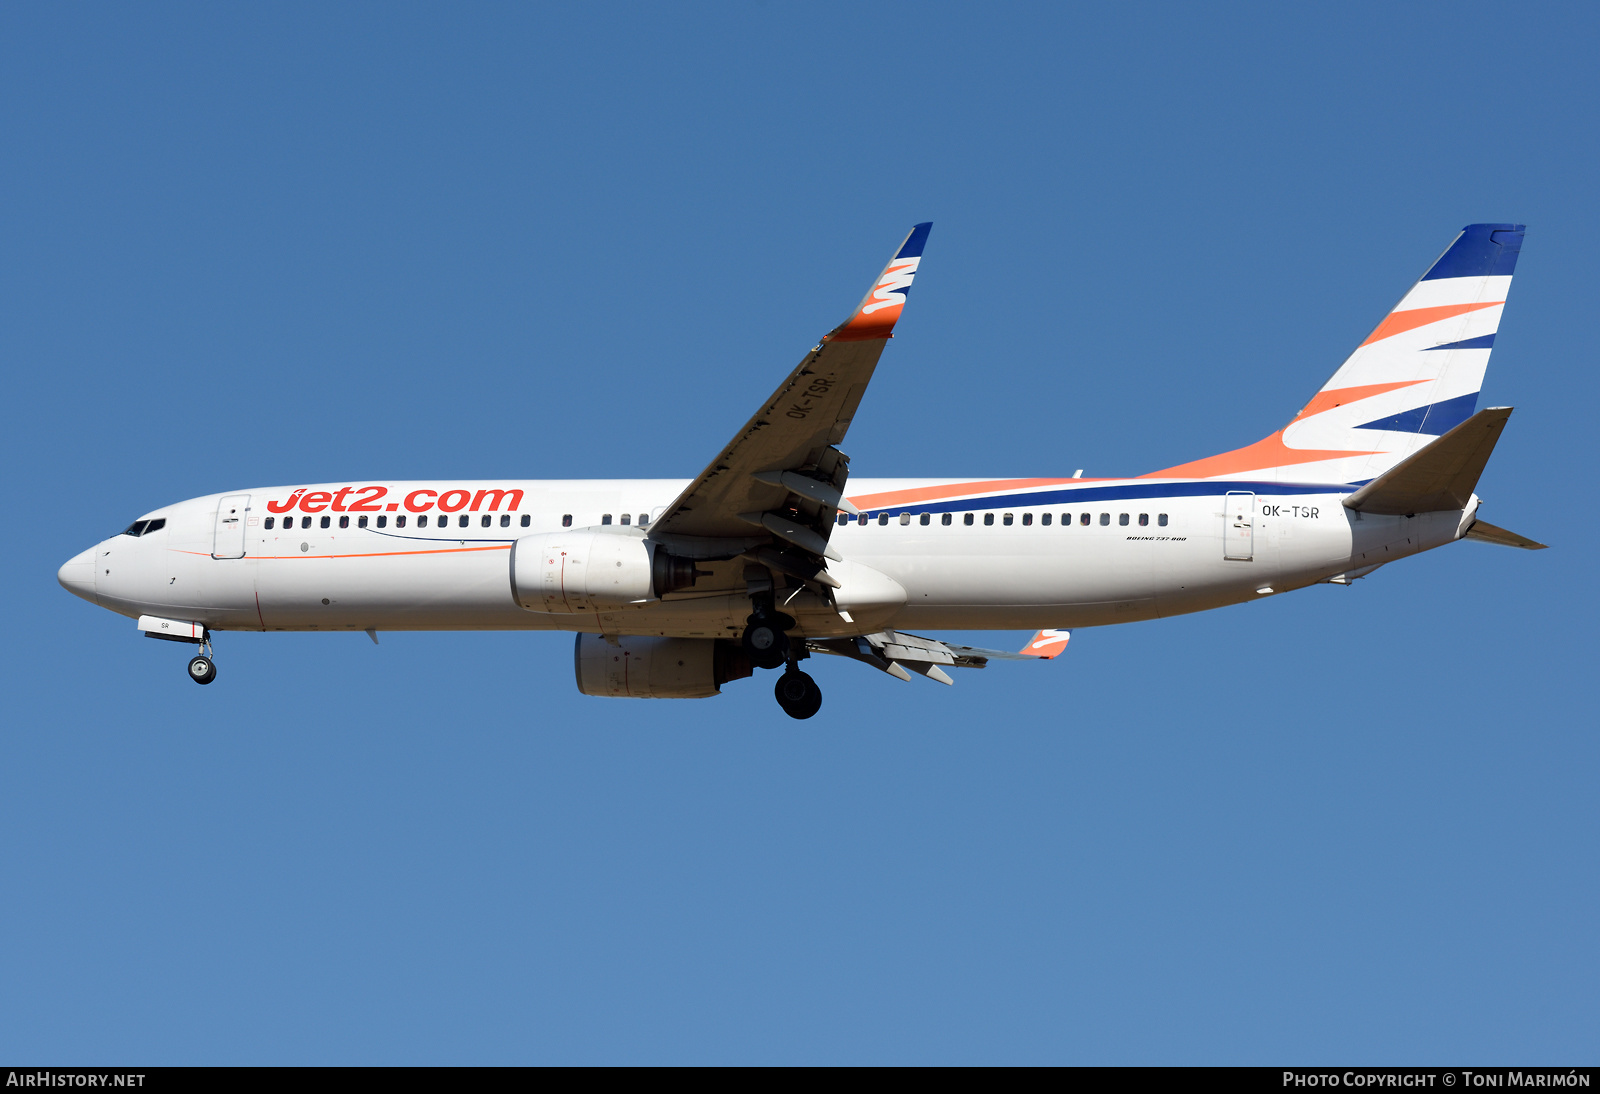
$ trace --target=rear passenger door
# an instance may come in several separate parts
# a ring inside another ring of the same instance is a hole
[[[1253,561],[1253,516],[1255,496],[1252,492],[1229,492],[1225,499],[1224,560]]]
[[[245,554],[246,519],[251,495],[242,494],[222,497],[216,516],[212,557],[216,559],[242,558]]]

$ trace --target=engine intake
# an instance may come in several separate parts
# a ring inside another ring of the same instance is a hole
[[[599,635],[577,634],[574,653],[577,688],[584,694],[594,696],[648,698],[696,698],[717,695],[723,682],[752,675],[750,664],[738,645],[728,640],[626,636],[615,639],[615,644]]]

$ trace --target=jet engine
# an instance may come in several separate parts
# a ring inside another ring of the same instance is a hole
[[[749,661],[738,644],[727,640],[710,639],[625,636],[611,640],[598,635],[577,634],[575,645],[575,673],[579,691],[590,696],[649,698],[696,698],[717,695],[723,682],[752,675]]]
[[[589,530],[575,530],[529,536],[516,541],[511,556],[512,590],[517,603],[526,610],[562,614],[611,610],[653,599],[694,584],[697,575],[693,561],[670,555],[664,548],[635,535]]]

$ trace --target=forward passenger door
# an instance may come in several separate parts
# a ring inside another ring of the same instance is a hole
[[[244,557],[247,516],[251,494],[225,496],[220,500],[216,517],[212,558],[217,559],[231,559]]]

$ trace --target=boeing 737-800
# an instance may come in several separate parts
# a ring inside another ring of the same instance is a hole
[[[212,631],[364,631],[538,628],[574,632],[577,687],[588,696],[703,698],[758,668],[777,669],[776,700],[797,719],[817,713],[822,693],[799,663],[813,654],[843,655],[908,681],[913,673],[950,684],[949,667],[981,667],[993,658],[1054,658],[1074,628],[1138,621],[1236,604],[1321,583],[1347,584],[1392,561],[1466,538],[1526,548],[1543,546],[1478,519],[1476,484],[1511,410],[1475,406],[1522,241],[1521,224],[1469,224],[1289,424],[1249,446],[1132,478],[852,479],[842,445],[916,276],[931,225],[917,224],[847,321],[826,334],[694,480],[354,482],[244,489],[163,506],[60,567],[59,582],[76,595],[133,619],[146,635],[200,646],[188,669],[196,683],[213,682]],[[1020,653],[964,647],[908,632],[944,629],[1039,629]]]

